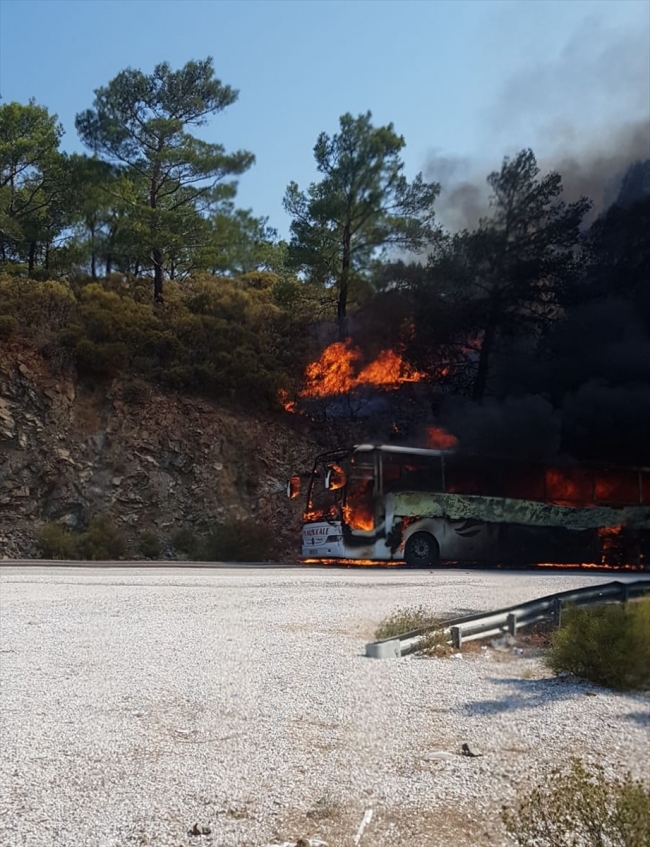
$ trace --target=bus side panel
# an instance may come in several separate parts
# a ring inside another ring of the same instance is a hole
[[[518,565],[547,563],[566,564],[600,564],[602,553],[602,542],[596,529],[573,530],[557,527],[536,527],[508,524],[502,524],[500,528],[499,559],[503,564]]]
[[[440,547],[441,560],[445,562],[474,563],[515,566],[544,563],[576,563],[595,564],[600,563],[602,542],[596,530],[568,530],[564,528],[544,527],[491,523],[470,518],[458,520],[439,518],[415,520],[409,527],[406,538],[417,531],[429,531],[436,539]]]

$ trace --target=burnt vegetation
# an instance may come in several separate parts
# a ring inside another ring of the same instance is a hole
[[[245,151],[230,153],[196,135],[203,125],[235,103],[238,92],[216,79],[210,58],[175,71],[163,62],[150,75],[127,69],[101,89],[75,123],[89,155],[68,155],[62,151],[63,129],[43,105],[10,103],[0,105],[0,342],[33,344],[54,367],[76,370],[81,379],[104,380],[125,377],[127,402],[146,405],[149,385],[240,403],[260,411],[288,409],[327,425],[323,436],[332,447],[358,437],[416,443],[429,426],[442,426],[467,451],[650,465],[650,161],[630,161],[617,177],[615,199],[595,217],[589,210],[599,197],[566,201],[561,172],[542,173],[531,149],[506,158],[486,179],[491,205],[473,226],[451,232],[435,223],[436,202],[442,186],[419,175],[409,183],[402,174],[403,139],[391,125],[374,126],[371,114],[341,117],[338,133],[319,135],[314,150],[319,180],[304,189],[292,182],[283,201],[293,218],[289,241],[281,240],[264,219],[236,206],[236,178],[253,165],[254,155]],[[337,342],[355,353],[347,362],[330,360],[328,390],[305,370]]]

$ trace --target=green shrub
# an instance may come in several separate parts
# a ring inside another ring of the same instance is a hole
[[[650,843],[650,789],[627,774],[623,779],[607,780],[601,767],[597,766],[587,768],[579,759],[570,759],[568,768],[554,768],[544,781],[527,794],[512,808],[503,810],[502,819],[511,842],[521,847],[575,847],[581,845],[608,847],[647,847]]]
[[[123,384],[122,391],[122,398],[124,402],[130,405],[145,405],[149,399],[151,394],[151,389],[147,383],[140,379],[132,379]]]
[[[3,304],[3,314],[13,316],[22,329],[36,333],[43,331],[55,333],[66,327],[69,323],[76,310],[76,299],[70,287],[64,283],[52,281],[39,281],[32,279],[23,279],[2,274],[0,278],[0,300]]]
[[[0,273],[0,299],[4,321],[0,328],[0,340],[16,329],[44,351],[55,345],[85,374],[102,376],[129,375],[171,389],[213,396],[237,397],[242,403],[274,405],[277,386],[290,382],[302,369],[296,358],[297,341],[305,338],[304,319],[280,309],[273,296],[274,276],[258,272],[239,278],[219,278],[204,274],[185,280],[182,287],[169,281],[164,307],[152,305],[150,280],[134,280],[117,274],[102,284],[77,278],[73,281],[38,281]]]
[[[401,635],[427,626],[436,627],[440,625],[439,620],[423,607],[404,607],[398,608],[380,622],[375,632],[376,641]]]
[[[76,544],[77,540],[75,536],[70,529],[56,522],[51,522],[43,525],[36,530],[36,540],[40,548],[43,557],[49,559],[60,559],[69,560],[77,558]]]
[[[124,370],[128,362],[128,348],[123,342],[95,343],[87,339],[82,339],[76,346],[75,350],[77,365],[81,371],[91,374],[108,375],[114,375]]]
[[[86,532],[73,532],[65,526],[55,522],[45,524],[36,531],[36,538],[44,558],[95,560],[118,559],[125,554],[126,546],[125,541],[121,533],[112,523],[109,517],[105,515],[101,515],[92,519]]]
[[[140,535],[138,542],[138,552],[143,556],[148,559],[156,560],[159,559],[162,551],[162,546],[157,534],[151,531],[146,531]]]
[[[552,637],[551,648],[547,662],[555,672],[566,671],[596,683],[620,690],[640,689],[650,686],[650,597],[644,600],[618,605],[607,605],[591,608],[568,608],[564,614],[562,626]]]
[[[10,339],[16,332],[18,325],[17,319],[10,315],[0,315],[0,341]]]
[[[252,520],[230,521],[216,525],[202,541],[197,552],[197,558],[204,561],[240,561],[244,562],[265,561],[274,558],[277,552],[277,547],[273,531],[263,525],[258,524]]]
[[[126,550],[126,545],[123,535],[114,525],[108,515],[101,515],[91,519],[88,530],[80,535],[77,542],[77,558],[92,560],[109,560],[118,559],[123,556]]]
[[[188,528],[178,528],[172,533],[171,540],[172,544],[176,551],[187,555],[193,558],[198,554],[199,543],[193,531]]]

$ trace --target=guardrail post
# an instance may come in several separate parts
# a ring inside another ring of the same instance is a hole
[[[553,602],[553,619],[555,626],[559,628],[561,626],[562,606],[562,602],[560,598],[556,597]]]
[[[460,649],[462,645],[462,634],[460,626],[452,626],[450,630],[452,642],[452,646],[456,649]]]
[[[517,617],[515,613],[511,613],[507,615],[507,628],[508,632],[512,637],[516,636],[517,630]]]

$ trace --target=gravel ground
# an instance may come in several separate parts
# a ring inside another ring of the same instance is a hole
[[[551,678],[538,657],[482,650],[447,659],[368,660],[362,654],[377,622],[397,606],[425,604],[435,612],[460,614],[496,608],[569,588],[608,581],[610,576],[568,572],[521,574],[454,570],[431,573],[371,570],[297,569],[139,569],[0,568],[0,676],[1,688],[0,843],[5,847],[188,847],[255,847],[319,837],[333,847],[351,847],[366,809],[374,813],[360,840],[361,847],[464,847],[503,843],[497,812],[522,786],[575,753],[618,774],[630,768],[634,776],[649,779],[650,696],[617,694],[582,683]],[[484,754],[475,760],[457,755],[464,741]],[[190,835],[195,823],[208,834]]]

